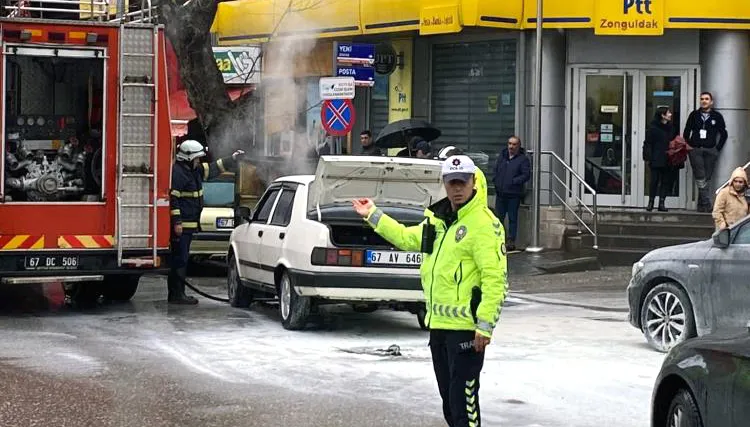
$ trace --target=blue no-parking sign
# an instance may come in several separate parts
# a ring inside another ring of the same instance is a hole
[[[321,122],[325,130],[330,134],[334,136],[344,136],[351,132],[354,125],[356,116],[353,104],[349,99],[324,100],[321,110]]]

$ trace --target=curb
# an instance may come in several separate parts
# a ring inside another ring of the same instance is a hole
[[[562,300],[535,296],[523,294],[519,295],[518,293],[510,292],[509,296],[519,300],[544,304],[552,305],[573,307],[599,311],[621,313],[629,313],[629,307],[615,306],[606,306],[590,304],[578,303]]]

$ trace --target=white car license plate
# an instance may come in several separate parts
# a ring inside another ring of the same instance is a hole
[[[368,250],[366,253],[365,261],[367,265],[394,265],[417,266],[421,264],[422,260],[422,254],[415,252],[383,251]]]

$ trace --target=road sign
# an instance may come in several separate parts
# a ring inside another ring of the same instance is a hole
[[[355,81],[354,77],[322,77],[319,81],[319,91],[321,100],[346,99],[353,99],[355,96]]]
[[[371,44],[343,43],[337,43],[337,49],[336,58],[337,62],[351,64],[373,64],[375,61],[375,45]]]
[[[336,100],[324,100],[321,110],[321,122],[325,130],[333,136],[344,136],[351,132],[355,122],[355,111],[352,101],[348,99],[340,99]]]
[[[337,66],[336,71],[338,77],[353,77],[356,85],[365,85],[370,86],[374,85],[375,69],[370,67],[341,66]]]

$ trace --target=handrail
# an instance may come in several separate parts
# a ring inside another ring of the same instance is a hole
[[[597,194],[596,190],[585,181],[576,171],[554,152],[543,150],[539,154],[548,156],[563,168],[578,184],[578,189],[574,188],[567,183],[568,179],[563,180],[558,175],[554,173],[553,162],[550,162],[550,171],[539,170],[543,173],[549,174],[550,178],[549,187],[547,191],[557,199],[576,219],[579,225],[579,234],[581,226],[586,229],[593,238],[593,249],[598,250],[598,211]],[[553,187],[552,183],[553,179],[565,189],[565,195],[573,197],[577,203],[579,211],[569,205],[567,201],[568,197],[561,196]],[[590,207],[582,200],[581,196],[583,192],[582,188],[586,190],[592,194],[592,206]],[[583,213],[581,209],[585,209],[593,218],[593,223],[591,228],[583,218]],[[532,167],[541,167],[541,165],[532,165]],[[532,151],[526,151],[529,155],[533,153]]]
[[[11,18],[18,17],[30,17],[29,12],[50,13],[61,13],[76,14],[83,19],[97,19],[102,20],[106,18],[110,15],[110,4],[109,0],[34,0],[34,3],[38,3],[38,6],[31,6],[31,0],[16,0],[15,4],[3,5],[3,9],[7,12],[7,17]],[[77,8],[63,8],[59,5],[77,5]]]
[[[718,194],[720,191],[731,183],[732,178],[730,177],[726,182],[715,191],[715,195],[719,195]],[[750,165],[750,161],[743,166],[744,171],[745,170],[747,170]]]

